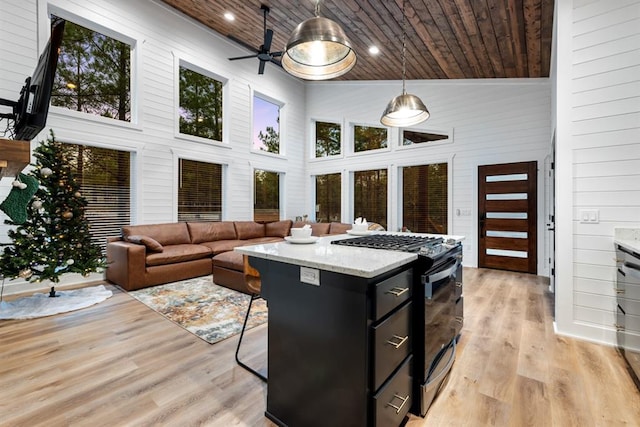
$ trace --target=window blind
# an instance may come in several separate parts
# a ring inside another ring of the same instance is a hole
[[[180,159],[179,164],[178,212],[178,221],[220,221],[222,216],[222,165],[213,163],[202,162],[184,159]]]
[[[403,167],[403,221],[402,226],[413,232],[447,234],[448,214],[448,184],[447,163]]]
[[[380,169],[378,170],[371,170],[354,172],[354,217],[365,217],[368,222],[374,222],[378,223],[387,229],[387,169]]]
[[[341,173],[335,173],[316,176],[316,222],[330,222],[335,221],[339,222],[341,217]]]

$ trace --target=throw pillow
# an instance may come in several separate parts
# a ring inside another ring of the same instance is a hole
[[[151,251],[156,252],[163,252],[163,246],[158,242],[154,239],[150,237],[141,235],[132,235],[128,236],[126,240],[129,242],[137,244],[141,244]]]

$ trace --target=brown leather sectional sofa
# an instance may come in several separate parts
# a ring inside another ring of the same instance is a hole
[[[106,250],[108,266],[106,272],[106,279],[126,290],[134,290],[160,284],[211,274],[215,283],[243,292],[247,289],[244,276],[243,255],[232,250],[238,246],[281,241],[290,234],[291,226],[300,227],[305,223],[293,223],[290,219],[264,224],[248,221],[190,222],[126,226],[122,228],[122,236],[108,239]],[[351,224],[333,223],[311,223],[312,235],[340,234],[351,228]]]

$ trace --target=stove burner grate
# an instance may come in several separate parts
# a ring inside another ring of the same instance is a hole
[[[330,242],[333,244],[356,247],[363,247],[367,248],[391,250],[407,252],[418,252],[424,248],[431,248],[443,244],[443,239],[438,237],[393,235],[385,234],[374,234],[374,235],[336,240]]]

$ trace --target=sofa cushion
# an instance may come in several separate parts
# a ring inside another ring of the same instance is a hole
[[[216,255],[223,252],[232,251],[235,247],[243,245],[246,242],[242,240],[218,240],[220,241],[206,242],[201,243],[201,245],[208,247],[211,251],[213,255]]]
[[[202,245],[186,244],[179,244],[177,245],[165,245],[163,252],[152,253],[147,255],[146,260],[147,266],[154,266],[179,263],[204,258],[211,256],[211,250],[207,247]]]
[[[285,239],[278,237],[272,237],[274,236],[268,237],[267,236],[263,237],[250,239],[243,241],[243,246],[250,245],[260,244],[265,243],[274,243],[283,241]]]
[[[222,240],[236,240],[236,233],[233,221],[223,221],[221,222],[191,222],[187,223],[188,228],[192,244],[193,243],[212,242]]]
[[[130,235],[141,235],[151,237],[163,246],[182,244],[190,244],[191,242],[189,232],[185,222],[180,222],[176,223],[155,224],[143,225],[122,226],[122,236],[126,241]]]
[[[279,221],[271,222],[265,224],[265,236],[270,237],[278,237],[283,238],[289,235],[292,224],[292,220],[283,220]]]
[[[244,271],[243,260],[243,255],[239,252],[232,251],[228,251],[217,255],[212,258],[212,262],[214,266],[240,271]],[[215,283],[215,276],[213,279]]]
[[[332,222],[331,221],[330,226],[329,234],[343,234],[345,233],[352,228],[352,225],[347,223]]]
[[[144,245],[148,249],[153,252],[163,252],[163,246],[153,238],[147,236],[137,235],[131,235],[127,237],[127,241],[132,243]]]
[[[265,228],[264,224],[257,223],[253,221],[235,221],[234,224],[236,232],[237,239],[243,240],[265,236]]]

